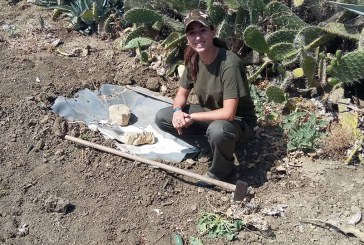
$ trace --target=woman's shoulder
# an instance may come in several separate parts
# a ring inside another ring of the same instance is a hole
[[[239,66],[243,64],[241,58],[235,53],[229,50],[223,49],[221,49],[221,57],[223,61],[224,64],[228,66],[232,66],[237,65]]]

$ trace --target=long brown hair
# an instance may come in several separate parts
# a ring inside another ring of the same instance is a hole
[[[196,80],[198,71],[198,66],[199,56],[197,52],[191,47],[187,46],[184,53],[184,63],[187,69],[188,73],[188,78],[194,81]],[[218,47],[221,48],[228,49],[226,42],[220,39],[216,38],[213,39],[213,44]],[[211,30],[214,30],[214,26],[210,26]]]

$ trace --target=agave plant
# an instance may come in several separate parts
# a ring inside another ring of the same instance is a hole
[[[331,1],[327,1],[329,2],[337,5],[347,10],[351,11],[360,15],[364,15],[364,6],[362,3],[361,5],[353,4],[342,3]]]
[[[101,31],[108,30],[108,26],[112,17],[115,18],[123,14],[123,5],[121,1],[97,0],[63,0],[65,1],[57,0],[58,1],[50,0],[46,1],[38,0],[35,4],[46,8],[55,10],[53,18],[63,13],[67,16],[72,28],[79,31],[83,31],[87,33],[91,33],[97,31]]]

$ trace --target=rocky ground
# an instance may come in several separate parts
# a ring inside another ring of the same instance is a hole
[[[231,193],[217,188],[209,189],[196,187],[192,179],[149,167],[144,164],[71,143],[63,138],[66,133],[111,147],[113,142],[104,139],[97,133],[89,131],[83,124],[66,121],[54,114],[50,108],[58,95],[72,97],[79,89],[88,88],[94,90],[106,83],[123,84],[133,83],[144,87],[152,81],[163,90],[162,95],[173,96],[177,82],[160,78],[155,71],[139,64],[134,58],[116,48],[117,41],[102,40],[94,36],[86,36],[65,30],[62,22],[53,22],[50,18],[50,13],[24,1],[13,4],[3,0],[0,4],[0,163],[0,242],[6,244],[171,244],[174,234],[180,234],[186,242],[190,236],[200,237],[204,244],[360,244],[359,238],[351,235],[347,236],[327,226],[311,224],[313,219],[344,225],[363,210],[364,196],[362,191],[364,186],[363,166],[345,166],[343,162],[314,159],[301,156],[287,156],[282,136],[275,128],[258,127],[252,140],[238,152],[236,174],[228,181],[234,184],[237,179],[243,179],[252,187],[248,198],[242,203],[233,203]],[[195,229],[202,212],[216,213],[225,218],[232,216],[243,219],[250,225],[240,232],[234,242],[222,238],[209,238]],[[189,160],[172,165],[201,174],[207,170],[207,163]],[[39,29],[39,14],[45,18],[46,29]],[[59,46],[65,53],[56,52],[54,46],[59,38],[63,43]],[[354,228],[358,230],[364,230],[363,222],[359,222]]]

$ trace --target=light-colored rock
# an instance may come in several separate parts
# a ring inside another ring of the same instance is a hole
[[[178,68],[177,67],[179,77],[182,77],[182,75],[185,69],[185,65],[179,65]]]
[[[155,137],[153,133],[151,132],[144,132],[142,133],[125,133],[125,138],[124,136],[125,142],[126,144],[131,145],[136,145],[151,144],[155,143]]]
[[[129,107],[123,104],[118,104],[120,105],[113,105],[109,107],[109,121],[110,119],[111,123],[116,124],[120,126],[124,126],[128,125],[131,113],[131,111]]]

